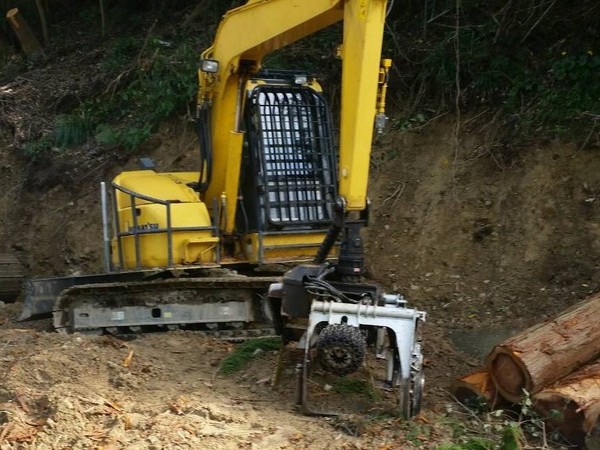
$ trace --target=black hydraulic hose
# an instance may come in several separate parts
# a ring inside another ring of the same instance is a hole
[[[313,262],[316,264],[320,264],[324,263],[336,241],[340,233],[342,228],[333,224],[329,229],[326,236],[321,244]]]
[[[245,206],[241,193],[238,197],[238,201],[239,209],[237,210],[241,211],[243,223],[243,228],[246,234],[247,233],[249,232],[249,220]]]
[[[345,224],[344,208],[345,203],[344,198],[338,197],[333,207],[333,221],[313,261],[316,264],[323,264],[327,258]]]
[[[200,151],[200,175],[197,188],[197,191],[202,193],[206,191],[210,183],[212,174],[212,148],[210,108],[202,108],[198,110],[197,129]]]

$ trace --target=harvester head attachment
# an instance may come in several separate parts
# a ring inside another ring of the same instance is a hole
[[[420,335],[420,326],[427,316],[424,312],[406,307],[406,301],[398,294],[381,294],[377,287],[369,284],[329,281],[312,266],[295,270],[294,277],[283,278],[283,310],[292,318],[309,304],[308,323],[305,334],[298,344],[304,351],[304,358],[297,368],[298,380],[297,404],[309,415],[326,415],[355,414],[374,408],[393,410],[402,417],[409,418],[417,414],[420,409],[424,382],[422,346]]]

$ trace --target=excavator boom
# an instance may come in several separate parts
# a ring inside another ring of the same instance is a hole
[[[219,198],[224,194],[227,207],[226,234],[233,232],[235,222],[240,175],[240,165],[243,137],[240,108],[243,103],[244,87],[247,80],[259,72],[263,56],[343,20],[343,41],[340,54],[342,61],[342,98],[339,159],[339,193],[344,199],[348,211],[365,209],[370,152],[376,108],[381,49],[385,19],[386,0],[257,0],[230,11],[223,17],[213,45],[202,54],[203,61],[212,61],[219,67],[213,72],[199,71],[198,108],[209,109],[211,119],[210,136],[212,159],[212,168],[205,169],[221,176],[203,175],[211,180],[204,195],[205,199]]]

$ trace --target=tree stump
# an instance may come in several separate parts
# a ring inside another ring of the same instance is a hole
[[[5,14],[20,43],[22,50],[28,57],[33,59],[45,57],[43,49],[38,40],[17,8],[12,8]]]
[[[600,435],[598,437],[600,409],[600,361],[596,360],[595,362],[586,366],[562,379],[552,386],[544,389],[533,396],[534,409],[545,419],[547,423],[556,428],[572,443],[581,446],[585,441],[588,447],[598,448],[600,444]]]
[[[496,346],[488,356],[487,365],[491,377],[499,393],[506,399],[513,403],[519,403],[526,393],[533,394],[574,371],[588,362],[600,357],[600,294],[595,294],[557,317],[532,327]]]

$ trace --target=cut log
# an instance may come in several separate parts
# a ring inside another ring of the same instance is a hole
[[[45,57],[43,49],[38,40],[17,8],[12,8],[5,14],[20,43],[22,49],[27,56],[33,59]]]
[[[486,368],[481,368],[453,382],[451,388],[451,392],[460,403],[469,407],[478,406],[483,404],[487,405],[490,409],[495,409],[501,406],[505,403],[504,399],[499,396]]]
[[[552,386],[544,389],[533,396],[533,404],[536,411],[545,419],[546,423],[556,428],[573,444],[582,446],[586,440],[588,448],[600,448],[600,436],[598,436],[600,409],[600,361],[597,360],[562,379]]]
[[[557,317],[532,327],[494,347],[487,359],[488,371],[499,393],[506,399],[513,403],[519,403],[526,393],[533,394],[567,375],[600,356],[600,320],[600,294],[595,294]]]

